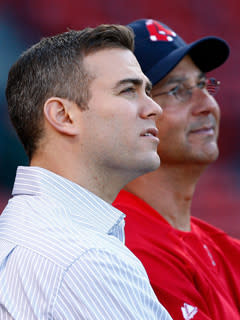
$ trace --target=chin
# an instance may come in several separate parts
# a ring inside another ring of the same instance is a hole
[[[192,158],[204,164],[209,164],[217,160],[217,159],[219,155],[219,150],[217,145],[215,144],[213,145],[209,145],[198,149],[197,151],[196,148],[194,152],[192,152]]]
[[[199,163],[208,165],[214,162],[218,159],[218,151],[217,153],[207,154],[201,155],[197,157],[196,158],[197,162]]]
[[[215,149],[208,152],[207,153],[207,157],[209,160],[209,162],[213,162],[216,161],[219,155],[219,149],[216,147]]]
[[[151,158],[152,159],[146,159],[140,164],[139,165],[137,169],[138,175],[138,176],[143,175],[150,172],[154,171],[158,169],[160,165],[160,159],[158,155],[156,153],[156,156]]]
[[[153,160],[152,158],[151,161],[148,161],[146,169],[146,172],[145,173],[157,170],[159,167],[161,162],[159,157],[157,154],[156,156]]]

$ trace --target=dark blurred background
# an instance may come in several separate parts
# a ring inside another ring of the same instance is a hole
[[[42,37],[51,35],[71,29],[78,29],[103,23],[117,23],[126,24],[136,19],[145,18],[155,18],[167,24],[172,28],[188,42],[207,35],[214,35],[222,37],[231,45],[231,56],[225,64],[211,74],[221,81],[221,89],[217,97],[221,107],[222,115],[221,129],[219,142],[221,154],[217,162],[208,169],[200,180],[196,193],[192,209],[193,214],[223,229],[233,236],[240,237],[240,149],[239,145],[240,139],[239,125],[240,117],[240,109],[239,105],[240,92],[239,88],[240,40],[239,34],[240,30],[240,1],[236,0],[170,0],[166,1],[144,0],[89,0],[85,1],[73,0],[0,0],[0,106],[1,110],[0,123],[0,209],[1,211],[10,195],[17,165],[24,165],[28,163],[23,148],[17,139],[8,118],[4,91],[9,68],[21,53]]]

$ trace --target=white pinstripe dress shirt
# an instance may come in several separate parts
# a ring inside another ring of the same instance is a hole
[[[13,197],[10,201],[0,217],[0,320],[33,320],[37,319],[48,320],[52,319],[65,320],[95,319],[99,320],[158,319],[166,320],[171,318],[163,307],[158,301],[150,286],[148,278],[142,264],[124,245],[124,214],[87,190],[68,180],[44,169],[36,167],[19,167],[13,190]]]

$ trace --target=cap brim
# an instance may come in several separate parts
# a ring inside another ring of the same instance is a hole
[[[218,67],[225,62],[229,55],[229,46],[224,40],[217,37],[206,37],[185,46],[177,49],[173,51],[168,55],[162,59],[149,70],[145,72],[145,73],[154,85],[167,75],[181,60],[185,56],[189,54],[196,65],[202,72],[208,72]]]

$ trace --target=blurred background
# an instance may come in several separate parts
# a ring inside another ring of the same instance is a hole
[[[193,204],[192,210],[193,214],[221,228],[233,236],[240,237],[240,132],[239,128],[240,116],[239,99],[240,101],[239,70],[240,39],[239,35],[240,27],[240,0],[203,0],[199,1],[187,0],[171,0],[165,1],[147,0],[89,0],[85,1],[75,0],[0,0],[0,106],[1,110],[0,123],[0,212],[3,209],[11,192],[17,166],[28,164],[24,151],[15,134],[8,119],[5,95],[5,87],[9,68],[23,51],[43,37],[66,31],[70,29],[79,29],[89,26],[95,26],[102,23],[117,23],[126,24],[136,19],[145,18],[155,18],[167,24],[188,42],[207,35],[214,35],[222,37],[227,40],[231,48],[231,54],[229,60],[222,66],[210,74],[221,81],[221,88],[217,97],[222,113],[222,119],[219,143],[220,147],[220,156],[216,163],[211,166],[200,179]]]

